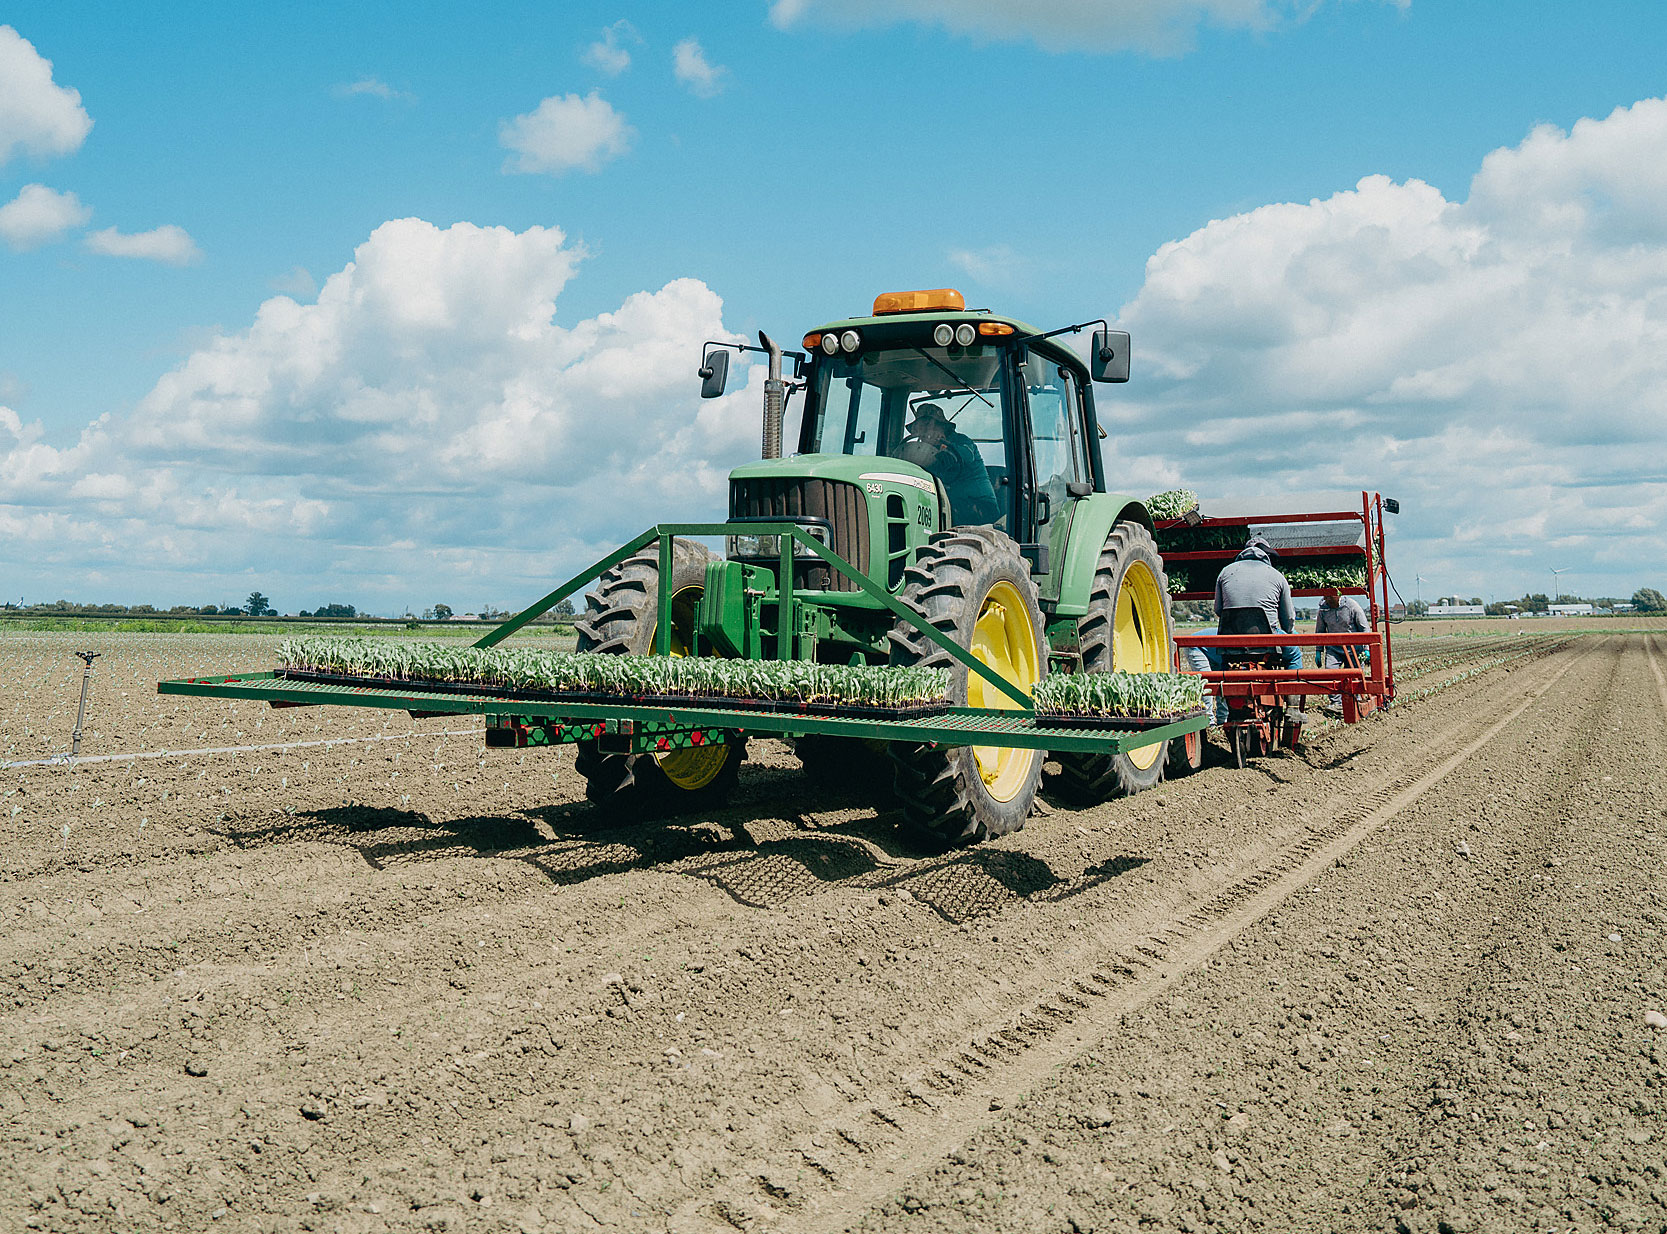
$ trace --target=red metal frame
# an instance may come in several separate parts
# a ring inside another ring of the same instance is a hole
[[[1315,694],[1340,695],[1344,721],[1353,723],[1394,699],[1395,691],[1392,642],[1388,630],[1389,584],[1386,568],[1382,499],[1378,493],[1362,491],[1359,510],[1269,514],[1201,520],[1196,527],[1243,527],[1278,523],[1361,522],[1364,533],[1361,546],[1301,547],[1281,550],[1280,556],[1334,556],[1357,552],[1365,558],[1365,586],[1338,588],[1343,592],[1367,597],[1369,633],[1341,635],[1176,635],[1176,649],[1191,647],[1229,648],[1334,646],[1363,648],[1370,652],[1368,667],[1288,670],[1256,668],[1202,672],[1213,696],[1238,700]],[[1239,550],[1225,549],[1162,553],[1165,561],[1231,560]],[[1179,593],[1174,600],[1214,600],[1214,591]],[[1163,519],[1155,523],[1159,530],[1189,526],[1183,519]],[[1294,596],[1319,597],[1325,588],[1295,588]],[[1177,651],[1176,671],[1190,671],[1181,664]]]

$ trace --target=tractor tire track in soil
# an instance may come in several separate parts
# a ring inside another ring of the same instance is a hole
[[[1493,741],[1313,887],[1233,942],[1230,951],[1123,1021],[1114,1040],[1076,1059],[1011,1117],[981,1130],[948,1161],[892,1197],[862,1228],[1029,1230],[1169,1228],[1396,1230],[1660,1229],[1663,1222],[1663,1038],[1643,1017],[1661,1006],[1664,807],[1658,753],[1667,737],[1667,701],[1649,698],[1648,666],[1615,646],[1567,671],[1553,715],[1532,707],[1497,723]],[[1638,779],[1636,757],[1654,750],[1650,777]]]
[[[1152,933],[1071,982],[1011,1025],[973,1043],[957,1057],[934,1069],[931,1087],[947,1090],[951,1100],[920,1099],[927,1116],[911,1111],[896,1140],[878,1186],[855,1190],[809,1220],[807,1228],[840,1229],[883,1201],[900,1183],[901,1164],[911,1159],[932,1164],[951,1153],[993,1111],[1007,1107],[1063,1063],[1103,1040],[1127,1015],[1198,969],[1238,934],[1308,886],[1322,872],[1436,786],[1554,687],[1573,666],[1565,662],[1508,714],[1424,775],[1400,774],[1384,782],[1351,786],[1347,799],[1354,809],[1368,808],[1366,815],[1327,821],[1307,820],[1300,836],[1262,855],[1262,862],[1183,914],[1157,924]],[[1430,755],[1449,744],[1456,732],[1450,729],[1429,742]],[[963,1084],[954,1072],[973,1080]]]
[[[1438,692],[1239,773],[1218,765],[1135,798],[1075,813],[1056,805],[1018,834],[966,852],[927,857],[898,843],[893,813],[809,782],[780,743],[755,742],[735,803],[708,818],[604,829],[582,800],[570,753],[484,752],[475,737],[399,736],[386,717],[146,697],[137,682],[258,666],[271,649],[249,638],[179,637],[110,648],[110,683],[134,681],[123,716],[108,697],[94,724],[168,746],[375,736],[376,744],[9,770],[0,784],[0,973],[0,1226],[55,1230],[521,1230],[1326,1228],[1507,1229],[1646,1221],[1660,1212],[1659,1046],[1638,1016],[1659,1003],[1667,686],[1648,636],[1407,640]],[[0,639],[0,655],[40,676],[68,642]],[[1549,1147],[1500,1142],[1504,1106]],[[12,715],[58,712],[24,682]],[[1565,1215],[1547,1197],[1560,1185],[1582,1206]]]

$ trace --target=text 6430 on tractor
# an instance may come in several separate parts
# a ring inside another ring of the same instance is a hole
[[[580,650],[803,659],[842,664],[939,664],[953,670],[952,701],[975,708],[1022,708],[1037,680],[1051,670],[1167,672],[1173,657],[1166,581],[1145,505],[1115,490],[1095,413],[1094,383],[1129,379],[1129,337],[1096,324],[1089,364],[1056,339],[1087,325],[1044,332],[1008,317],[967,309],[959,292],[944,289],[882,294],[869,315],[831,322],[804,335],[802,351],[785,351],[761,333],[759,348],[709,342],[702,359],[703,396],[724,392],[732,349],[768,356],[762,460],[731,472],[725,558],[681,536],[666,555],[653,544],[605,571],[577,624]],[[1018,829],[1032,808],[1047,752],[1039,748],[887,741],[897,795],[909,821],[947,843],[966,842]],[[723,744],[663,753],[608,753],[603,742],[581,742],[578,762],[596,802],[721,796],[733,782],[745,745],[733,736]],[[1054,750],[1063,771],[1058,790],[1082,803],[1140,791],[1163,776],[1167,742],[1129,748]],[[797,739],[806,764],[832,766],[873,754],[851,739],[810,734]],[[749,533],[747,525],[790,522],[856,568],[850,577],[786,535]],[[930,624],[1010,685],[979,676],[923,631]],[[670,629],[659,630],[660,562],[670,558],[664,589]],[[783,428],[797,423],[789,454],[783,455]],[[917,619],[901,621],[889,596]]]

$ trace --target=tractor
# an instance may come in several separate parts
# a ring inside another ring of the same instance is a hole
[[[1169,672],[1174,656],[1166,579],[1149,512],[1138,498],[1112,491],[1093,386],[1129,380],[1129,335],[1094,321],[1043,332],[1015,319],[967,307],[958,291],[941,289],[881,294],[869,315],[830,322],[803,335],[802,350],[785,350],[761,332],[758,345],[709,341],[701,353],[702,397],[724,394],[732,351],[766,356],[762,459],[731,472],[724,556],[681,536],[664,552],[652,544],[603,572],[576,624],[580,651],[814,660],[833,664],[940,665],[952,671],[952,701],[966,707],[1013,709],[1048,672]],[[879,749],[854,737],[802,736],[796,746],[807,768],[851,780],[870,762],[887,761],[906,822],[943,845],[965,844],[1017,830],[1033,809],[1048,754],[1040,749],[892,740]],[[735,730],[723,742],[659,752],[609,748],[603,740],[579,741],[577,757],[591,800],[616,810],[684,810],[718,803],[734,786],[746,735]],[[1078,805],[1149,789],[1166,773],[1166,740],[1117,752],[1057,751],[1057,792]],[[1017,689],[1000,690],[923,634],[927,622]],[[747,532],[791,523],[856,569],[849,576],[785,535]],[[1058,338],[1096,326],[1087,364]],[[890,596],[920,620],[902,621],[882,596]],[[796,411],[791,452],[782,452],[791,407]],[[671,629],[657,629],[664,596]]]

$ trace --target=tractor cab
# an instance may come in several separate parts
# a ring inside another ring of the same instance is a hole
[[[803,336],[803,352],[793,352],[794,380],[782,383],[783,393],[802,392],[796,426],[787,418],[797,457],[736,472],[731,517],[789,514],[782,502],[754,509],[748,497],[765,475],[784,476],[836,457],[855,463],[867,496],[886,498],[896,488],[924,532],[959,526],[991,526],[1016,541],[1046,599],[1055,599],[1075,503],[1107,488],[1091,391],[1092,380],[1127,380],[1127,335],[1102,330],[1095,338],[1095,372],[1053,337],[1075,327],[1046,334],[1020,321],[966,308],[962,295],[953,289],[881,294],[870,316],[833,322]],[[765,459],[780,455],[766,429]]]

